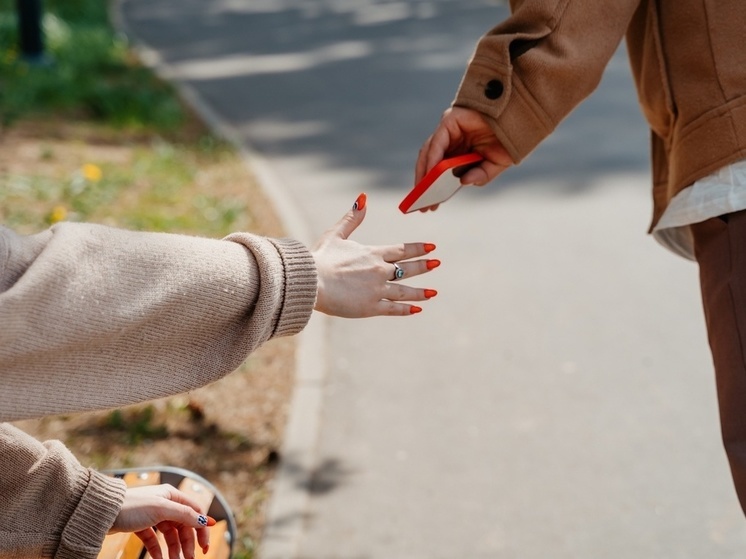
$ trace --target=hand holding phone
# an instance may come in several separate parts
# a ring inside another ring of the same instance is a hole
[[[453,157],[443,160],[431,169],[400,203],[399,208],[405,214],[435,206],[449,200],[461,187],[459,177],[462,173],[459,168],[472,166],[480,162],[485,158],[480,154],[473,152],[467,154]]]

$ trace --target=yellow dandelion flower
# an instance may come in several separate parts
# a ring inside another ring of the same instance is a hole
[[[102,176],[102,171],[100,167],[94,164],[88,163],[82,166],[82,174],[85,179],[91,182],[97,182],[101,180]]]
[[[65,220],[67,216],[67,210],[64,206],[58,205],[53,208],[49,216],[49,222],[52,224]]]

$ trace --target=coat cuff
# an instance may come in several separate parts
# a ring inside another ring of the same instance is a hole
[[[515,163],[519,163],[527,156],[557,127],[528,91],[510,66],[501,64],[479,54],[478,49],[462,80],[453,105],[474,110],[482,114]],[[501,93],[495,96],[496,91]]]

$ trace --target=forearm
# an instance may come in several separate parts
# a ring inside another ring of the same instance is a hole
[[[484,115],[515,163],[519,163],[584,99],[595,89],[609,60],[619,45],[640,0],[517,0],[512,3],[512,15],[484,36],[478,43],[453,104],[478,111]]]
[[[94,559],[106,534],[121,509],[125,490],[123,482],[82,467],[72,455],[58,442],[41,443],[8,424],[0,424],[0,455],[2,459],[2,473],[0,477],[0,527],[0,558],[22,559],[28,557],[39,557],[61,559]]]
[[[32,237],[20,237],[0,228],[0,358],[0,420],[118,406],[186,391],[216,380],[236,368],[252,350],[273,336],[295,334],[307,323],[315,300],[316,278],[312,255],[301,245],[292,241],[274,241],[248,234],[237,234],[224,241],[155,233],[136,233],[93,225],[66,224]]]

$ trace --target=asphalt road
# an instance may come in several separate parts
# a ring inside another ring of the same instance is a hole
[[[623,50],[611,62],[600,88],[522,165],[488,187],[460,194],[434,214],[401,216],[396,205],[411,186],[415,154],[455,92],[466,61],[478,37],[505,15],[505,7],[478,0],[389,2],[326,0],[126,0],[121,7],[128,30],[156,52],[161,70],[186,88],[234,137],[259,155],[285,193],[280,199],[313,239],[343,214],[362,190],[369,194],[369,216],[354,238],[373,244],[418,240],[437,243],[441,268],[410,283],[440,291],[420,315],[407,318],[348,321],[315,317],[310,329],[319,332],[311,356],[318,368],[316,402],[307,417],[297,407],[293,417],[311,452],[312,480],[303,478],[304,463],[286,465],[280,485],[305,494],[270,513],[270,534],[295,525],[284,545],[265,545],[264,559],[523,559],[736,558],[746,554],[746,526],[734,495],[719,437],[715,394],[694,265],[664,251],[646,232],[650,214],[647,130],[639,113]]]

